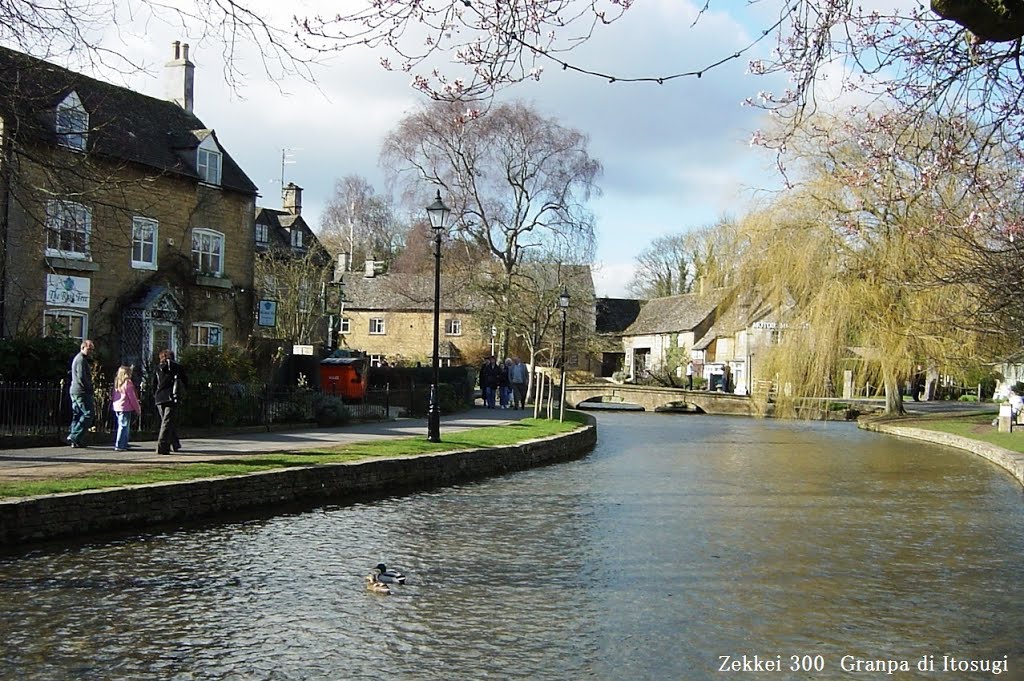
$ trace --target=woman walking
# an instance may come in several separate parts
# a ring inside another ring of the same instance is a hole
[[[135,413],[141,415],[141,408],[136,390],[131,378],[131,370],[129,366],[122,365],[116,374],[112,396],[112,407],[115,413],[117,422],[117,432],[114,447],[114,451],[128,451],[130,432],[132,418]]]
[[[169,349],[165,349],[160,352],[157,370],[156,388],[154,398],[161,420],[157,446],[157,453],[166,455],[171,453],[172,449],[177,452],[182,448],[176,429],[176,413],[178,405],[182,398],[182,392],[188,381],[181,365],[174,361],[174,352]]]

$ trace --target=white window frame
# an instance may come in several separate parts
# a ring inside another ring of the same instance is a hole
[[[51,325],[54,321],[64,324],[61,319],[69,319],[73,318],[81,320],[81,336],[69,334],[69,337],[80,342],[84,341],[88,336],[88,314],[79,311],[61,308],[44,309],[43,330],[43,336],[51,336]],[[65,325],[69,332],[72,330],[70,325],[66,324]]]
[[[75,91],[71,91],[57,106],[54,125],[59,145],[79,151],[85,151],[87,144],[89,125],[89,115]]]
[[[269,236],[270,230],[269,225],[261,223],[255,223],[255,243],[259,245],[264,245],[269,244]]]
[[[212,322],[198,322],[191,325],[191,345],[194,347],[213,348],[222,349],[224,336],[223,331],[223,326]],[[211,337],[215,337],[216,342],[211,342]]]
[[[299,229],[295,228],[290,230],[291,232],[291,244],[294,249],[304,249],[303,238],[303,232]]]
[[[449,318],[445,320],[445,335],[450,336],[461,336],[462,334],[461,320],[457,318]]]
[[[340,324],[340,329],[339,333],[344,334],[349,334],[351,331],[351,318],[342,316]]]
[[[159,224],[157,220],[138,216],[133,217],[132,234],[131,266],[136,269],[156,270],[158,266],[158,246]],[[136,258],[137,249],[143,254],[147,245],[151,245],[151,260]],[[141,238],[145,229],[150,229],[150,239]]]
[[[192,260],[195,271],[201,274],[212,276],[222,276],[224,272],[224,264],[226,253],[226,239],[224,234],[214,230],[203,228],[192,228]],[[204,238],[209,239],[211,244],[219,243],[220,253],[216,253],[214,248],[204,249]],[[207,261],[217,257],[216,267],[208,267],[212,263]]]
[[[58,200],[47,201],[46,210],[46,256],[85,260],[91,258],[91,209],[87,206],[74,202]],[[73,233],[82,233],[83,250],[65,250],[60,247],[63,243],[66,234]],[[51,244],[56,235],[58,247],[54,248]]]
[[[369,323],[369,335],[386,335],[386,327],[384,318],[378,318],[370,318]]]
[[[196,152],[196,169],[201,181],[207,184],[216,185],[221,185],[223,155],[211,136],[206,138],[199,146]]]

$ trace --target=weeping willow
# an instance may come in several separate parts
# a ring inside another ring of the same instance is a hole
[[[758,291],[780,319],[777,341],[761,359],[757,378],[775,382],[777,413],[793,415],[808,398],[837,397],[846,370],[852,370],[856,386],[875,385],[884,393],[887,413],[903,413],[902,386],[918,365],[954,374],[988,356],[1004,340],[956,321],[984,292],[969,282],[949,277],[948,267],[970,256],[956,229],[975,207],[954,176],[922,178],[922,139],[886,139],[886,157],[872,153],[884,131],[874,130],[875,137],[865,142],[864,132],[842,139],[830,134],[828,145],[819,144],[809,166],[808,181],[765,208],[748,216],[741,225],[746,255],[739,272],[741,289]],[[912,148],[914,155],[898,153]]]

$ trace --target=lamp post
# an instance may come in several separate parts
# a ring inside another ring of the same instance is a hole
[[[559,420],[563,422],[564,416],[564,410],[565,368],[566,356],[565,349],[567,312],[570,302],[570,296],[567,289],[564,285],[558,301],[561,314],[561,360],[560,393],[560,401]]]
[[[450,210],[442,201],[438,190],[434,201],[426,209],[434,237],[434,251],[435,263],[433,325],[432,370],[432,381],[430,391],[428,410],[428,427],[427,440],[431,442],[440,442],[440,414],[438,398],[439,366],[439,321],[441,238]]]

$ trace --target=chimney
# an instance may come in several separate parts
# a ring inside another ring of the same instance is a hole
[[[193,112],[194,96],[194,64],[188,59],[189,45],[175,40],[172,44],[172,60],[165,64],[167,89],[167,99],[177,104],[189,112]]]
[[[282,190],[282,200],[284,210],[295,216],[301,216],[301,200],[302,188],[290,181]]]
[[[374,260],[370,257],[365,260],[364,267],[364,278],[373,278],[376,273],[376,264]]]
[[[341,253],[337,255],[335,268],[334,271],[334,281],[341,281],[345,272],[349,271],[349,266],[350,254],[346,253]]]

